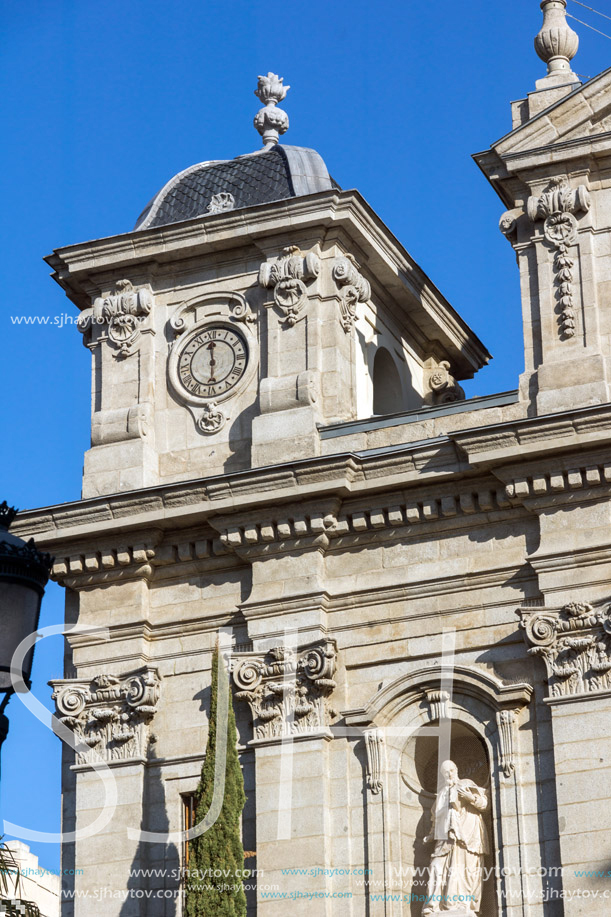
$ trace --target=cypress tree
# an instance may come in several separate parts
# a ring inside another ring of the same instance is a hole
[[[217,642],[212,661],[212,676],[209,727],[205,758],[195,798],[195,822],[199,825],[212,809],[214,792],[217,745],[223,746],[226,735],[226,752],[224,790],[220,813],[212,826],[198,837],[189,842],[189,859],[186,883],[185,908],[186,917],[246,917],[246,898],[243,886],[244,854],[241,836],[240,818],[245,802],[243,779],[237,752],[237,734],[228,676],[224,665],[219,666],[219,648]],[[217,712],[220,708],[222,721],[217,722]],[[214,870],[222,870],[221,877],[214,875]],[[227,717],[222,715],[227,708]]]

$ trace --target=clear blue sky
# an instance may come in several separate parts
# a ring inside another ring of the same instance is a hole
[[[258,73],[279,72],[292,87],[283,106],[292,120],[286,143],[317,148],[343,188],[357,187],[487,345],[495,360],[466,386],[468,396],[514,389],[523,366],[518,274],[512,250],[497,228],[503,206],[470,158],[510,129],[510,100],[524,97],[545,70],[531,46],[542,19],[538,0],[514,0],[510,3],[393,0],[292,3],[206,0],[54,1],[2,0],[0,64],[4,141],[0,148],[4,261],[2,314],[0,497],[24,509],[79,498],[82,459],[89,437],[90,357],[74,327],[13,326],[10,315],[56,315],[74,311],[41,259],[55,247],[127,231],[151,196],[176,172],[198,161],[233,157],[260,146],[251,121],[260,104],[253,94]],[[39,726],[14,698],[8,708],[12,728],[2,753],[1,817],[40,830],[60,830],[59,740]],[[610,66],[610,42],[573,23],[582,37],[575,70],[589,77]],[[33,689],[51,707],[48,678],[61,676],[61,637],[36,648]],[[63,590],[51,584],[43,605],[43,625],[62,621]],[[57,868],[60,856],[56,847],[32,844],[45,866]],[[570,11],[605,31],[606,22],[569,0]],[[611,0],[599,0],[594,5],[611,16]]]

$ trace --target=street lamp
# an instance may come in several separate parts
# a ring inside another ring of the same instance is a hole
[[[38,551],[32,538],[27,542],[8,532],[9,528],[17,512],[14,508],[10,508],[6,502],[0,503],[0,748],[8,732],[8,720],[4,713],[7,704],[14,691],[10,674],[10,665],[15,650],[22,640],[37,629],[41,603],[53,560],[49,554]],[[29,688],[34,649],[32,645],[24,660],[22,676],[25,683]]]

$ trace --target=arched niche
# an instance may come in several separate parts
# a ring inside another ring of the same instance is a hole
[[[399,765],[401,778],[405,786],[399,797],[402,847],[402,863],[414,864],[415,874],[408,892],[413,896],[410,913],[411,917],[420,917],[423,904],[414,898],[427,893],[427,876],[424,870],[429,866],[433,844],[423,842],[432,825],[431,810],[436,797],[439,762],[439,736],[431,734],[429,726],[440,727],[439,719],[431,721],[428,727],[421,728],[408,738],[404,745]],[[450,736],[450,757],[457,766],[459,778],[467,778],[486,790],[490,800],[491,770],[486,742],[468,724],[453,718],[449,722]],[[491,917],[497,916],[494,876],[488,869],[482,897],[481,914]],[[492,849],[485,859],[486,868],[494,865],[492,806],[491,802],[483,816]]]
[[[417,868],[430,865],[430,849],[425,849],[421,840],[427,832],[435,790],[431,788],[431,774],[436,768],[429,732],[438,735],[439,725],[450,722],[450,757],[456,756],[460,778],[469,777],[489,791],[488,825],[493,854],[485,865],[495,868],[481,911],[482,917],[500,917],[497,900],[523,901],[513,912],[525,917],[527,898],[521,885],[519,840],[523,833],[524,812],[520,812],[518,726],[534,689],[528,684],[506,684],[488,672],[477,668],[432,666],[412,670],[381,689],[366,707],[346,713],[346,723],[363,731],[368,757],[365,777],[365,795],[368,824],[378,825],[377,835],[367,839],[368,865],[378,884],[382,882],[389,891],[398,891],[397,876],[406,877],[401,890],[408,895]],[[420,917],[422,903],[405,901],[393,905],[392,917]],[[502,875],[503,867],[509,867],[509,875]],[[371,917],[379,917],[374,905]],[[463,771],[477,773],[477,778]]]
[[[405,409],[401,377],[396,364],[390,352],[384,347],[378,347],[375,353],[373,364],[373,415],[380,415],[398,413]]]

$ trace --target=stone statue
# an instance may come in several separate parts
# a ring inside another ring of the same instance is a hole
[[[428,889],[428,899],[422,911],[423,916],[443,912],[450,912],[468,917],[479,914],[482,892],[484,855],[489,852],[487,831],[481,814],[488,806],[487,792],[468,779],[459,779],[457,765],[449,760],[442,763],[440,771],[444,784],[437,796],[432,811],[432,832],[423,840],[436,843],[431,856]]]

